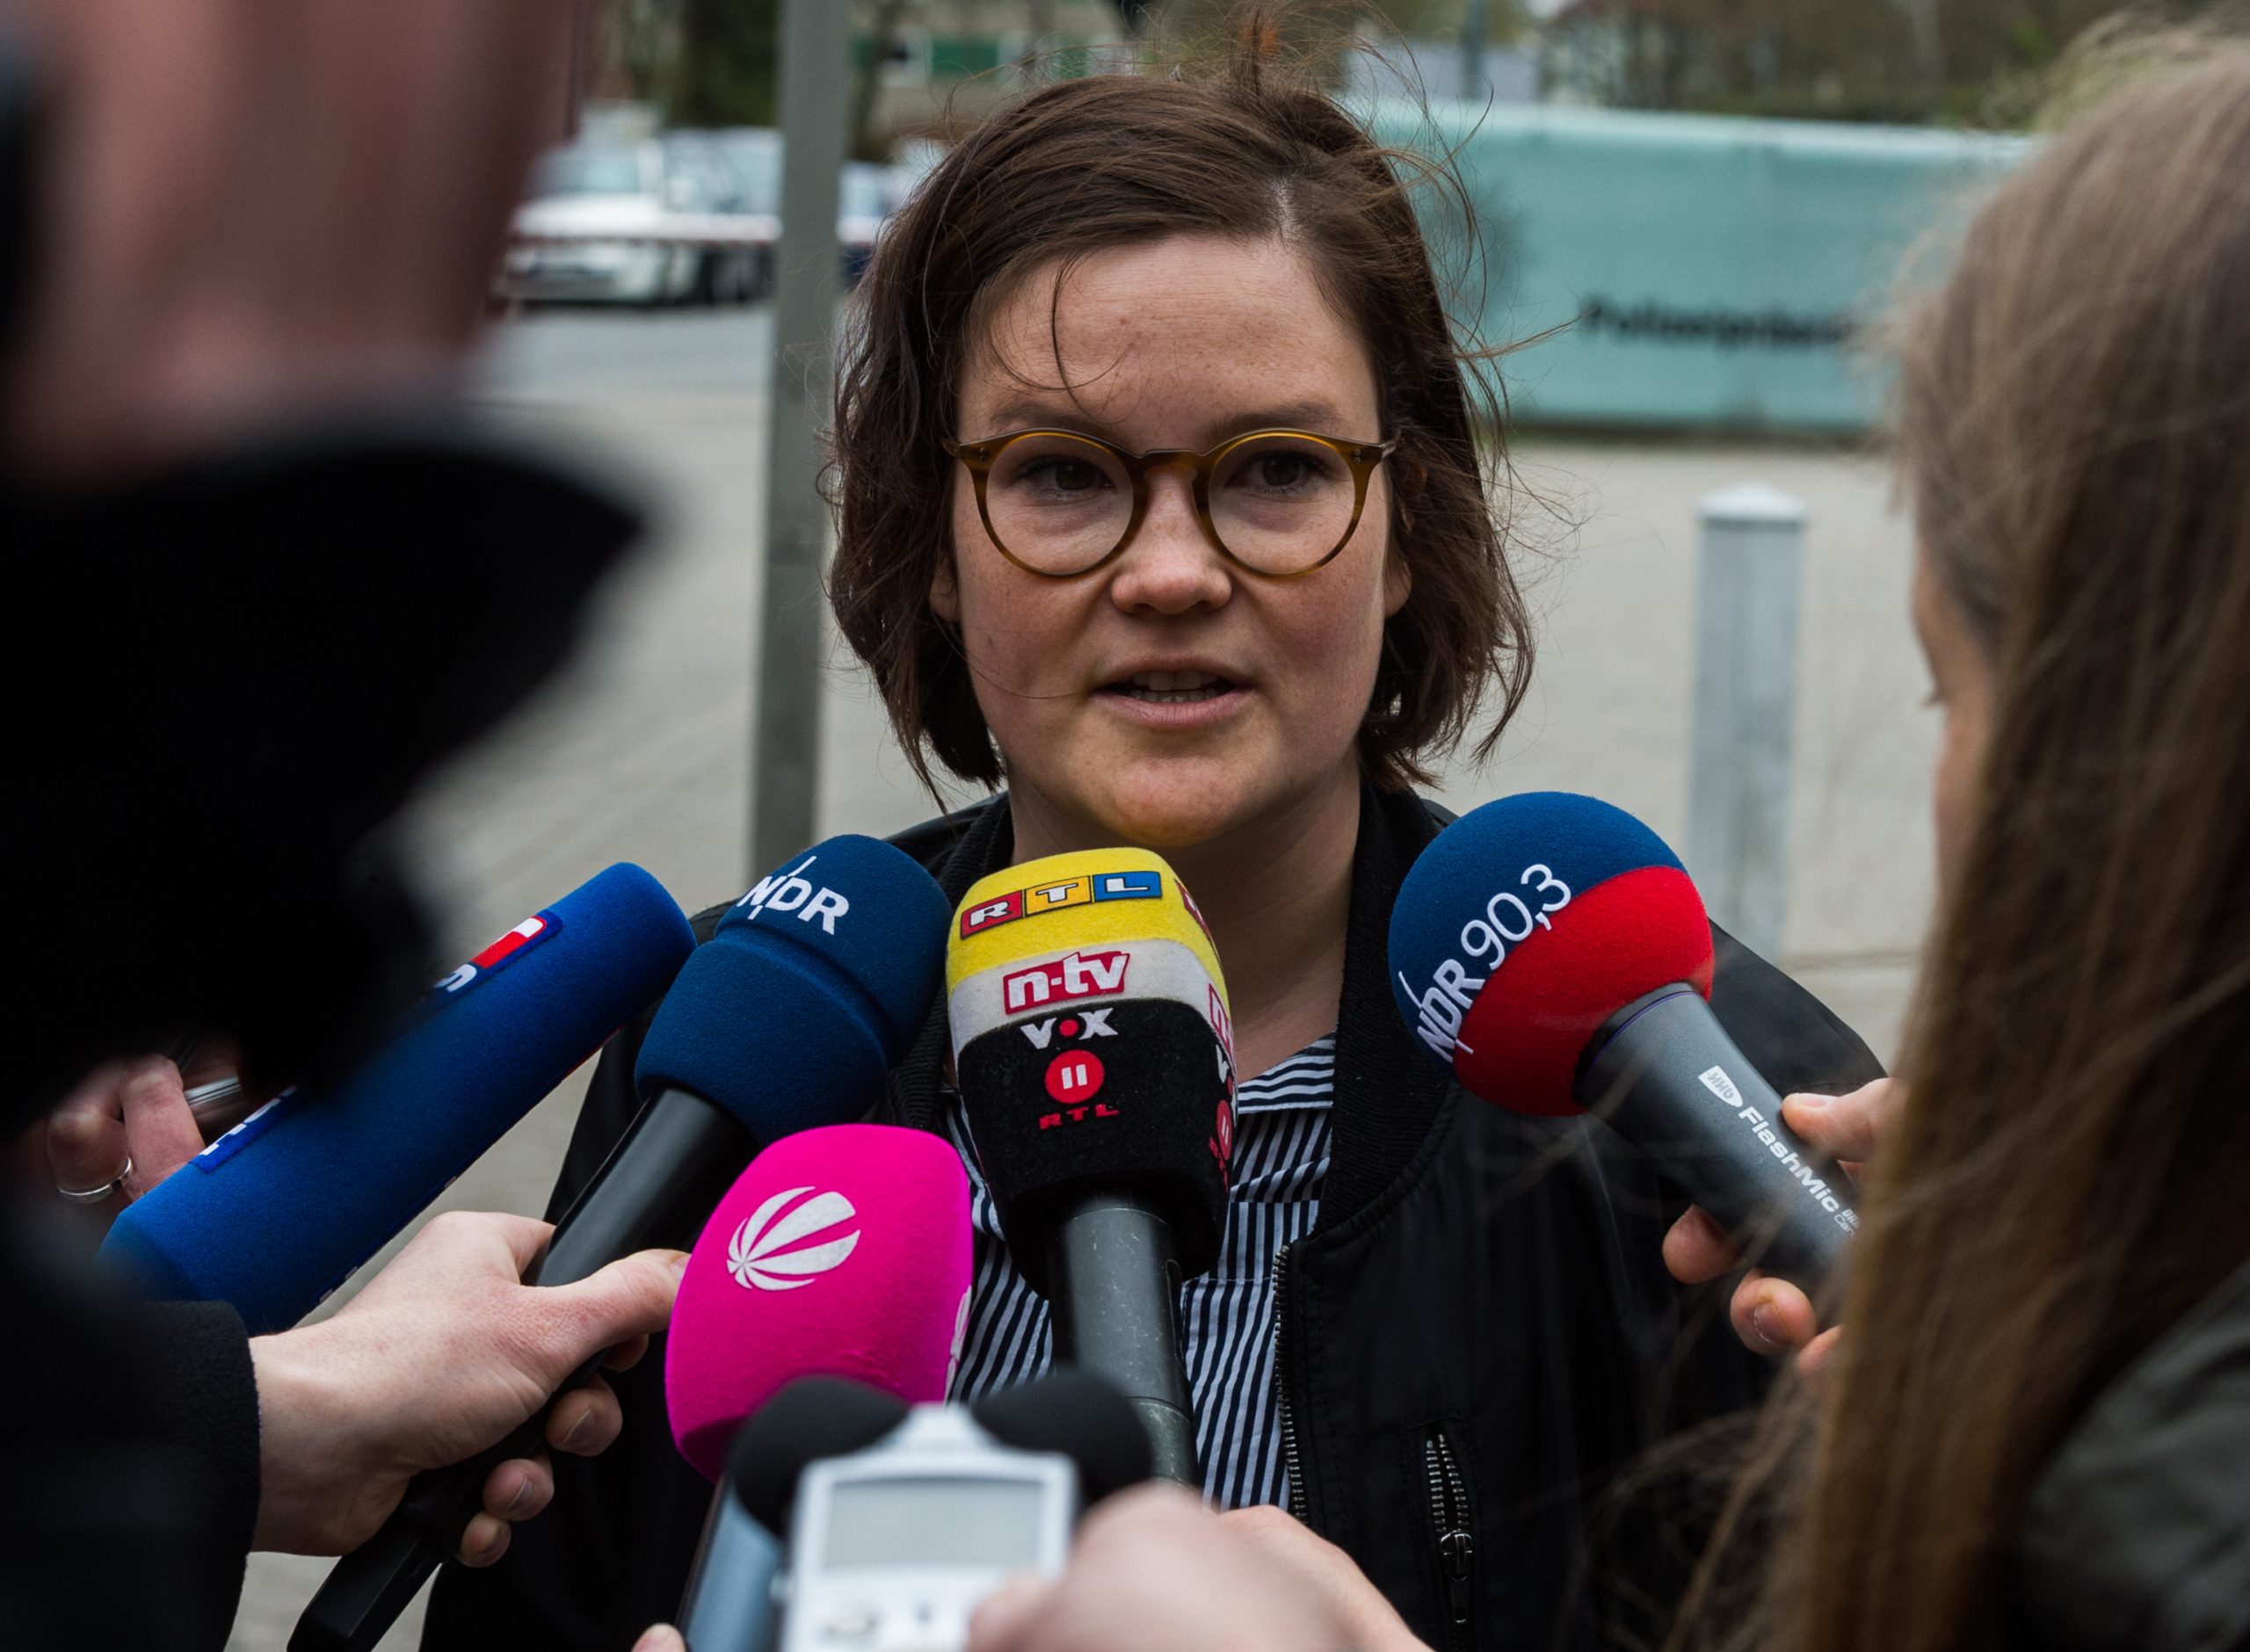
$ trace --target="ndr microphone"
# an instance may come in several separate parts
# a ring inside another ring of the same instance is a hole
[[[941,976],[949,902],[930,873],[893,845],[849,834],[827,840],[762,880],[737,902],[679,971],[643,1040],[635,1074],[643,1105],[627,1133],[558,1224],[547,1252],[526,1276],[527,1284],[569,1284],[635,1250],[688,1237],[758,1147],[804,1129],[863,1118],[880,1099],[888,1071],[925,1023]],[[301,1619],[290,1646],[297,1652],[371,1648],[443,1556],[452,1553],[479,1503],[483,1478],[499,1461],[538,1449],[539,1418],[472,1462],[420,1476],[377,1537],[340,1561]]]
[[[1732,1041],[1708,1007],[1714,960],[1709,922],[1680,862],[1656,834],[1622,809],[1582,795],[1551,792],[1505,798],[1473,811],[1442,831],[1412,866],[1394,907],[1390,943],[1392,990],[1401,1013],[1427,1050],[1475,1094],[1522,1113],[1558,1117],[1591,1110],[1652,1158],[1768,1271],[1811,1285],[1828,1273],[1858,1222],[1842,1172],[1782,1124],[1779,1097]]]
[[[686,920],[659,883],[635,866],[615,865],[512,930],[439,982],[398,1034],[337,1090],[312,1097],[284,1091],[118,1215],[101,1251],[152,1297],[230,1302],[254,1335],[289,1327],[370,1257],[623,1023],[662,994],[694,946]]]
[[[1214,1265],[1223,1230],[1234,1124],[1234,1055],[1223,978],[1207,929],[1175,873],[1156,854],[1117,848],[1056,856],[1011,867],[974,885],[959,907],[947,958],[948,1008],[958,1085],[981,1166],[1017,1269],[1050,1303],[1056,1356],[1107,1380],[1127,1395],[1150,1433],[1158,1476],[1198,1486],[1194,1422],[1179,1342],[1178,1284]]]

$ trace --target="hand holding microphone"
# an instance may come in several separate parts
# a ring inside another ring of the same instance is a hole
[[[1848,1179],[1833,1160],[1789,1128],[1776,1095],[1709,1011],[1713,939],[1700,898],[1676,856],[1638,820],[1594,799],[1552,792],[1503,799],[1468,814],[1438,836],[1409,871],[1393,912],[1390,948],[1393,993],[1402,1015],[1430,1054],[1472,1093],[1521,1113],[1557,1118],[1590,1111],[1647,1155],[1742,1249],[1769,1271],[1811,1287],[1832,1272],[1858,1222]]]
[[[449,1212],[438,1217],[332,1319],[250,1341],[259,1399],[261,1488],[255,1547],[303,1554],[339,1554],[368,1538],[393,1509],[415,1473],[467,1459],[498,1441],[538,1411],[563,1377],[609,1348],[615,1368],[632,1363],[667,1321],[686,1257],[678,1252],[637,1252],[570,1286],[542,1290],[521,1285],[519,1276],[551,1235],[548,1223],[512,1215]],[[488,1563],[505,1550],[508,1521],[533,1517],[552,1495],[552,1479],[542,1458],[504,1461],[482,1488],[484,1508],[462,1546],[471,1563]],[[582,1455],[598,1454],[615,1438],[621,1421],[614,1396],[598,1381],[558,1402],[545,1437],[548,1446]]]
[[[551,1287],[585,1279],[620,1257],[693,1230],[757,1147],[802,1130],[862,1117],[878,1100],[889,1067],[922,1025],[939,982],[947,902],[927,871],[894,847],[860,836],[831,837],[752,888],[679,971],[642,1046],[635,1079],[646,1103],[624,1137],[562,1218],[525,1282]],[[375,1537],[340,1562],[308,1605],[290,1642],[296,1652],[367,1652],[454,1547],[499,1454],[516,1454],[526,1442],[513,1438],[475,1461],[421,1476]]]
[[[1818,1313],[1803,1290],[1789,1281],[1751,1266],[1738,1283],[1731,1300],[1729,1319],[1738,1338],[1753,1351],[1771,1355],[1794,1354],[1801,1374],[1816,1377],[1831,1353],[1841,1327],[1821,1328]],[[1788,1127],[1856,1178],[1861,1164],[1875,1156],[1882,1131],[1900,1105],[1891,1080],[1885,1076],[1838,1097],[1796,1093],[1783,1099],[1782,1116]],[[1664,1241],[1664,1257],[1670,1272],[1684,1284],[1702,1284],[1743,1268],[1748,1259],[1708,1213],[1693,1206],[1675,1221]]]

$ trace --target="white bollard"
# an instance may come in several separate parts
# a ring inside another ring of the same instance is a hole
[[[1804,502],[1762,483],[1745,482],[1700,500],[1701,542],[1688,863],[1712,917],[1747,946],[1767,958],[1779,957],[1786,919],[1788,835],[1804,528],[1807,513]]]

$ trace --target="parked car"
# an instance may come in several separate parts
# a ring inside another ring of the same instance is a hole
[[[630,302],[651,306],[686,300],[694,293],[703,262],[700,248],[653,238],[669,230],[674,215],[708,205],[692,174],[673,172],[660,144],[587,141],[567,146],[545,156],[536,170],[530,198],[518,209],[513,226],[515,241],[505,258],[499,284],[502,295],[516,299]]]
[[[698,209],[727,221],[729,230],[762,238],[756,243],[715,244],[702,247],[693,295],[700,301],[713,303],[744,302],[763,295],[771,287],[772,243],[779,225],[770,208],[756,206],[752,181],[733,164],[715,134],[684,129],[665,135],[662,141],[669,167],[681,195],[693,194]]]
[[[877,233],[919,174],[868,163],[846,162],[839,175],[838,236],[842,248],[843,271],[848,281],[856,281],[867,262]],[[755,215],[772,215],[778,235],[782,158],[781,133],[772,128],[740,127],[674,134],[674,138],[691,136],[722,156],[739,184],[742,210]],[[770,259],[759,290],[770,290]]]

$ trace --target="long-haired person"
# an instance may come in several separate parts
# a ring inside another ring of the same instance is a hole
[[[1949,279],[1914,318],[1905,344],[1897,439],[1919,531],[1914,614],[1946,722],[1935,789],[1942,903],[1901,1068],[1903,1101],[1883,1133],[1835,1351],[1812,1411],[1809,1483],[1782,1533],[1761,1643],[1838,1652],[1994,1647],[2214,1648],[2250,1644],[2250,50],[2127,92],[2015,175],[1977,219]]]
[[[1524,688],[1531,644],[1503,533],[1497,417],[1447,315],[1415,211],[1425,163],[1383,150],[1335,104],[1247,48],[1221,76],[1097,76],[1032,91],[965,135],[890,226],[867,272],[838,393],[835,612],[916,759],[1005,794],[902,837],[955,899],[985,873],[1060,851],[1124,844],[1153,847],[1179,870],[1211,924],[1230,984],[1244,1082],[1230,1221],[1218,1267],[1183,1293],[1187,1356],[1208,1494],[1222,1506],[1286,1505],[1263,1533],[1369,1608],[1366,1621],[1445,1647],[1539,1643],[1559,1626],[1589,1503],[1609,1473],[1695,1409],[1749,1404],[1762,1367],[1720,1328],[1682,1358],[1683,1289],[1663,1269],[1662,1233],[1683,1203],[1641,1160],[1612,1155],[1578,1123],[1525,1121],[1453,1089],[1418,1052],[1384,985],[1387,921],[1402,873],[1444,822],[1412,788],[1491,701],[1490,739]],[[675,1607],[709,1491],[671,1453],[655,1380],[642,1375],[612,1466],[588,1474],[562,1464],[555,1510],[492,1572],[440,1583],[429,1643],[467,1647],[535,1622],[555,1647],[620,1645]],[[1768,964],[1724,943],[1714,1003],[1745,1048],[1787,1089],[1849,1089],[1877,1070],[1859,1040]],[[969,1395],[1036,1374],[1050,1356],[1045,1308],[1012,1269],[980,1193],[976,1288],[956,1392]],[[884,1117],[967,1142],[940,1013],[895,1075]],[[628,1122],[634,1040],[622,1039],[596,1076],[557,1195],[567,1200]],[[1643,1569],[1634,1584],[1658,1601],[1670,1585]]]
[[[1948,282],[1918,310],[1905,336],[1896,437],[1920,535],[1912,614],[1945,718],[1935,786],[1942,904],[1897,1092],[1820,1109],[1850,1115],[1828,1138],[1876,1158],[1839,1327],[1825,1331],[1818,1380],[1776,1395],[1767,1448],[1738,1491],[1712,1569],[1670,1644],[1763,1652],[2225,1652],[2250,1645],[2250,50],[2235,49],[2123,97],[2012,178],[1975,221]],[[1345,1612],[1292,1620],[1288,1639],[1244,1630],[1227,1602],[1292,1580],[1211,1516],[1149,1492],[1112,1506],[1059,1583],[1010,1591],[981,1615],[971,1652],[1329,1652],[1366,1643]],[[1774,1309],[1794,1343],[1811,1337],[1811,1308],[1788,1286],[1747,1280],[1737,1305]],[[1724,1265],[1694,1225],[1673,1235],[1684,1270]]]

